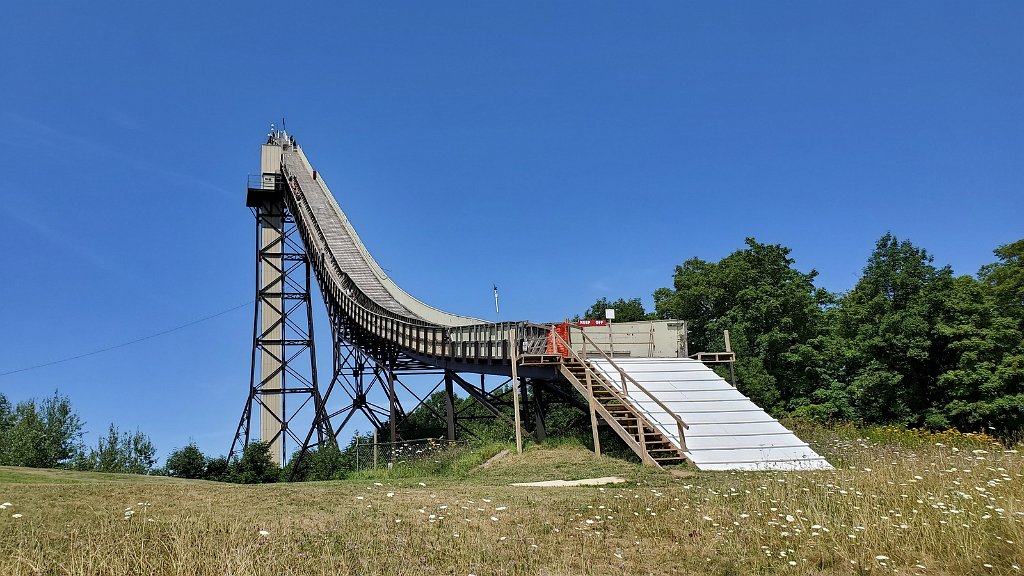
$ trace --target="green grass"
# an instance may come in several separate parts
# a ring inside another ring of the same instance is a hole
[[[702,473],[681,479],[621,460],[595,456],[579,445],[529,446],[524,455],[511,454],[482,469],[479,464],[506,446],[490,445],[388,470],[365,471],[344,481],[256,486],[231,485],[160,478],[0,468],[0,501],[14,504],[0,513],[0,574],[478,574],[796,574],[1018,574],[1024,563],[1024,467],[1020,456],[984,438],[844,427],[820,428],[797,423],[799,433],[840,467],[835,471],[784,473]],[[511,482],[608,476],[625,476],[627,483],[602,487],[544,488],[510,487]]]
[[[79,484],[102,483],[146,483],[179,482],[179,480],[160,476],[143,476],[128,474],[112,474],[96,472],[83,472],[55,469],[41,469],[0,466],[0,485],[5,484]]]

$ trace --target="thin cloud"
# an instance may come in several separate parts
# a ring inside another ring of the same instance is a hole
[[[13,131],[18,134],[23,146],[38,146],[51,152],[58,157],[62,157],[69,153],[84,153],[94,159],[122,162],[139,170],[149,171],[179,182],[188,182],[198,187],[216,192],[232,199],[238,195],[213,183],[143,160],[131,156],[122,151],[110,147],[96,140],[70,133],[18,114],[8,112],[4,114]],[[131,119],[124,115],[121,120],[130,123]],[[120,122],[115,118],[115,124]]]
[[[14,210],[4,206],[0,206],[3,211],[9,217],[30,229],[43,239],[58,248],[71,253],[107,272],[123,275],[119,269],[99,254],[83,246],[80,237],[73,238],[51,227],[40,220],[35,218],[24,210]]]

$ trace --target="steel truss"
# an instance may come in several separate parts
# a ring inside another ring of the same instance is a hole
[[[333,361],[331,382],[322,393],[318,385],[311,300],[311,267],[301,234],[279,188],[272,190],[250,188],[250,205],[256,220],[257,239],[256,254],[257,281],[249,391],[229,453],[229,462],[254,439],[252,431],[255,410],[263,418],[273,418],[275,431],[265,442],[281,441],[278,463],[287,458],[287,439],[299,450],[292,471],[294,477],[308,451],[329,443],[337,447],[337,436],[357,414],[363,414],[379,435],[396,443],[409,414],[422,406],[447,425],[447,438],[454,441],[459,434],[474,434],[463,422],[482,417],[466,413],[468,406],[456,411],[455,387],[465,392],[494,417],[515,426],[511,413],[512,378],[499,376],[500,381],[488,389],[483,373],[476,384],[453,370],[444,370],[403,354],[396,344],[367,332],[344,313],[330,298],[324,298],[332,332]],[[520,391],[534,415],[535,425],[529,432],[538,440],[544,440],[544,407],[560,394],[554,382],[524,378],[519,381]],[[438,376],[438,380],[425,394],[416,392],[407,377]],[[443,387],[446,396],[444,415],[438,412],[426,401]],[[308,416],[311,410],[312,416],[303,438],[296,434],[299,415]],[[399,395],[415,399],[414,409],[406,412]],[[340,409],[331,410],[332,400],[343,398]],[[556,392],[542,400],[542,390],[551,387]],[[385,397],[385,404],[371,400],[371,393]],[[298,395],[299,402],[284,401]],[[280,406],[275,408],[273,400],[280,398]]]
[[[481,417],[465,414],[467,406],[456,411],[455,388],[460,388],[492,415],[487,417],[501,419],[514,426],[511,414],[512,378],[502,376],[500,382],[488,389],[484,374],[480,374],[479,385],[454,372],[426,364],[404,355],[391,343],[362,332],[357,324],[330,303],[326,303],[332,330],[334,359],[332,379],[323,394],[324,411],[318,412],[318,419],[311,423],[292,471],[293,478],[308,452],[329,442],[338,448],[337,435],[349,425],[357,414],[362,414],[381,438],[388,438],[393,442],[401,441],[401,431],[413,411],[423,408],[447,424],[447,439],[453,441],[461,434],[473,435],[473,431],[461,422]],[[548,393],[543,401],[541,391],[555,384],[545,380],[521,379],[519,385],[533,413],[535,424],[530,433],[539,441],[545,437],[544,417],[545,406],[559,397]],[[430,389],[412,385],[407,377],[434,376],[438,378]],[[426,401],[443,388],[445,395],[444,415]],[[416,400],[414,406],[409,412],[403,407],[402,396]],[[384,403],[376,402],[370,397],[374,392],[374,397],[384,397]],[[330,435],[318,434],[317,430],[330,430]],[[341,406],[335,409],[329,407],[339,404],[333,400],[340,400]]]
[[[252,209],[256,222],[256,292],[249,391],[228,456],[229,463],[253,439],[252,428],[254,407],[259,413],[261,419],[272,418],[274,432],[270,437],[259,439],[279,448],[272,456],[279,464],[286,458],[289,438],[297,447],[305,443],[294,431],[293,421],[313,411],[311,430],[320,442],[326,437],[334,438],[329,419],[322,418],[325,404],[318,388],[312,314],[310,265],[293,217],[286,208],[282,195],[276,196],[261,190],[261,199]]]

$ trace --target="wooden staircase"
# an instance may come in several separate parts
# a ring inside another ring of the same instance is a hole
[[[684,461],[685,444],[678,447],[655,426],[636,408],[625,394],[587,361],[576,357],[561,358],[560,373],[590,402],[592,417],[600,416],[646,464],[660,467],[666,465],[678,464]]]

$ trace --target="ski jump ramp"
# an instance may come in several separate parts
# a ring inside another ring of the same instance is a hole
[[[262,150],[262,185],[249,188],[247,204],[258,210],[263,203],[283,200],[301,235],[303,246],[332,320],[332,331],[384,365],[510,376],[515,361],[519,377],[551,381],[567,381],[584,397],[596,426],[599,421],[612,428],[646,463],[659,466],[688,462],[701,470],[803,470],[832,468],[827,461],[702,362],[682,356],[677,345],[664,346],[665,323],[650,323],[650,345],[615,344],[610,326],[607,344],[598,343],[579,326],[517,322],[493,323],[436,309],[408,294],[390,279],[369,253],[320,174],[315,171],[302,150],[285,132],[273,132]],[[275,422],[274,405],[263,406],[262,420]],[[265,326],[273,326],[274,305],[264,307]],[[273,350],[263,356],[263,370],[274,370]],[[260,241],[270,246],[276,239],[265,230]]]

